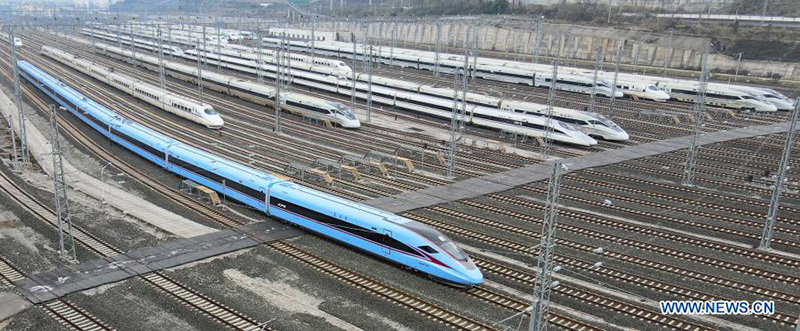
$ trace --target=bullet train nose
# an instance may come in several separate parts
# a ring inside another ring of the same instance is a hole
[[[218,129],[223,127],[224,123],[223,119],[219,116],[218,115],[216,116],[210,116],[207,118],[208,122],[207,126],[210,128]]]
[[[616,99],[617,98],[622,98],[624,95],[624,93],[620,91],[615,91],[614,95]]]
[[[670,99],[670,95],[667,93],[663,91],[653,92],[653,100],[655,101],[659,101],[664,102]]]
[[[626,141],[630,139],[630,137],[628,133],[624,131],[623,132],[619,132],[615,135],[613,140],[624,141]]]
[[[475,268],[472,270],[467,270],[464,274],[465,283],[471,286],[477,285],[482,283],[484,278],[482,273],[479,268]]]
[[[771,104],[766,104],[762,107],[762,111],[773,112],[777,111],[777,107],[775,105]]]
[[[357,119],[345,119],[341,121],[341,126],[344,128],[352,129],[359,128],[360,126],[360,121]]]

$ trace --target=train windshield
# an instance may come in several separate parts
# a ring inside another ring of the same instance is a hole
[[[329,102],[329,104],[335,108],[337,113],[342,115],[349,119],[354,120],[355,116],[351,109],[344,105],[340,103],[333,102]]]
[[[660,91],[660,89],[654,85],[648,85],[646,89],[646,90],[653,91]]]
[[[739,97],[743,100],[757,100],[753,97],[745,95],[743,95]]]
[[[218,114],[216,110],[212,108],[209,107],[204,109],[205,114],[210,115],[216,115]]]
[[[603,125],[608,127],[616,131],[621,132],[623,131],[623,129],[606,117],[604,115],[600,114],[596,114],[595,116],[596,116],[599,122]]]
[[[468,256],[464,252],[447,237],[439,231],[420,223],[413,221],[401,224],[419,234],[434,244],[459,261],[468,261]]]
[[[562,128],[572,131],[577,131],[576,127],[575,127],[572,125],[564,122],[558,121],[558,122]]]

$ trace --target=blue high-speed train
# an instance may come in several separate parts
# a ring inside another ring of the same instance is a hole
[[[182,177],[190,179],[269,215],[294,224],[317,233],[426,274],[437,280],[460,287],[469,287],[482,282],[483,275],[470,258],[445,235],[427,225],[390,213],[286,181],[261,171],[192,147],[172,139],[122,116],[90,99],[33,65],[25,61],[18,61],[20,75],[81,120],[106,137],[161,167]]]

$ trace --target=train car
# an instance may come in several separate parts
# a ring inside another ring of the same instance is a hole
[[[109,33],[90,29],[83,29],[82,34],[89,36],[92,38],[96,38],[110,42],[118,42],[124,45],[130,46],[132,39],[135,46],[141,48],[154,52],[158,52],[159,43],[139,38],[134,38],[124,35],[120,35],[118,41],[116,34]],[[181,56],[183,52],[181,48],[164,42],[160,45],[164,55]]]
[[[614,91],[609,84],[602,80],[599,80],[593,85],[593,79],[578,75],[568,74],[562,74],[558,73],[556,80],[556,89],[566,91],[585,94],[591,94],[593,89],[594,89],[596,95],[602,95],[608,97],[612,97],[612,91],[615,98],[622,98],[624,95],[620,90]],[[548,87],[552,86],[552,73],[541,72],[537,72],[534,77],[534,86],[539,87]]]
[[[616,141],[625,141],[629,140],[629,136],[626,131],[602,114],[558,107],[552,107],[552,114],[553,118],[562,122],[570,124],[578,128],[585,133],[593,137],[599,137],[605,140]],[[547,116],[549,106],[514,100],[502,100],[500,107],[502,110],[515,113],[526,114],[543,117]]]
[[[340,75],[346,77],[352,74],[352,70],[344,61],[330,59],[318,56],[314,57],[304,55],[296,53],[287,52],[289,58],[292,62],[296,62],[308,64],[312,64],[316,66],[323,66],[337,69]],[[249,60],[257,60],[259,49],[247,46],[235,44],[228,44],[218,49],[211,46],[199,47],[200,50],[215,51],[219,51],[221,54],[238,57]],[[275,63],[273,59],[277,56],[276,51],[269,49],[261,49],[262,61],[267,61],[264,59],[269,59]]]
[[[194,41],[179,37],[171,39],[185,46],[192,45],[195,49],[188,49],[185,51],[195,57],[199,51],[207,50],[200,54],[206,54],[210,57],[215,57],[217,53],[250,61],[258,61],[257,50],[250,47],[232,44],[222,44],[218,45],[212,41],[207,42],[205,46],[199,45]],[[302,55],[289,52],[290,59],[289,66],[301,70],[305,70],[344,77],[352,76],[352,69],[342,61]],[[116,35],[96,30],[84,29],[83,34],[89,35],[112,42],[116,42]],[[183,50],[176,46],[171,46],[162,34],[162,46],[167,54],[182,56]],[[142,45],[140,47],[154,52],[158,50],[158,42],[137,38],[133,38],[135,42]],[[276,64],[275,52],[271,50],[262,50],[262,56],[260,60],[264,63]],[[124,45],[130,45],[131,36],[127,33],[121,33],[121,40]]]
[[[616,79],[616,86],[618,91],[633,99],[642,99],[660,102],[667,102],[670,98],[669,94],[659,88],[657,85],[658,80],[652,78],[648,76],[643,76],[635,74],[622,73],[618,73]],[[590,70],[583,70],[571,68],[560,68],[559,71],[567,72],[571,74],[578,75],[589,78],[591,81],[594,77],[594,71]],[[615,78],[613,72],[597,71],[597,78],[610,86],[614,84]]]
[[[554,129],[552,134],[542,127],[547,123],[539,116],[520,114],[513,114],[497,109],[470,106],[471,111],[474,115],[469,116],[467,122],[475,125],[537,138],[544,137],[547,133],[555,141],[583,146],[595,146],[598,142],[574,126],[564,123],[552,123]],[[417,95],[402,93],[399,98],[396,90],[382,90],[376,87],[373,91],[373,102],[380,104],[438,117],[451,118],[452,102],[441,98],[421,98]],[[332,76],[319,75],[309,71],[299,71],[291,70],[289,76],[292,83],[306,86],[329,92],[351,96],[352,85],[349,81],[336,79]],[[229,69],[256,75],[256,62],[216,54],[207,58],[208,64],[224,66]],[[261,74],[266,77],[274,78],[277,71],[277,67],[270,65],[262,65]],[[356,82],[358,99],[366,99],[367,85],[362,82]],[[196,74],[196,68],[187,66],[183,79],[191,80]],[[197,59],[191,56],[197,52],[186,51],[183,56],[195,61]],[[339,115],[336,110],[332,110],[334,115]],[[287,105],[297,105],[286,101]],[[171,63],[167,68],[174,67]],[[255,99],[259,97],[248,97]]]
[[[559,107],[553,107],[553,118],[577,127],[584,132],[594,137],[599,137],[606,140],[624,141],[629,139],[629,135],[624,130],[611,120],[600,114]],[[493,109],[537,116],[545,116],[548,106],[534,103],[516,100],[508,100],[469,92],[465,95],[470,108],[476,105]],[[453,90],[449,89],[417,84],[399,80],[382,77],[373,76],[373,85],[389,87],[419,94],[449,99],[453,98]],[[364,74],[358,74],[357,80],[363,81]],[[459,101],[463,100],[464,93],[460,93],[457,98]]]
[[[0,40],[6,44],[10,43],[9,42],[9,35],[6,33],[0,33]],[[18,37],[14,37],[14,45],[15,47],[19,47],[23,46],[22,40]]]
[[[240,163],[201,150],[172,139],[120,115],[81,94],[38,68],[24,61],[19,61],[20,75],[50,97],[75,116],[106,137],[134,153],[179,176],[192,180],[269,216],[277,218],[340,243],[414,270],[442,282],[459,287],[470,287],[483,282],[483,275],[466,253],[444,234],[424,224],[359,203],[341,198],[290,182]]]
[[[469,105],[470,114],[464,121],[474,125],[536,138],[540,138],[548,134],[555,141],[583,146],[595,146],[598,142],[574,126],[556,121],[552,121],[553,133],[548,133],[545,119],[540,116],[525,114],[514,114],[496,109]],[[409,93],[379,86],[374,86],[372,90],[374,103],[447,119],[452,118],[452,101],[448,98],[434,97],[413,93]],[[350,96],[353,87],[352,82],[318,74],[308,71],[291,70],[290,82],[325,91]],[[210,64],[223,66],[230,69],[252,74],[257,74],[254,62],[226,56],[209,56],[208,60]],[[368,91],[367,83],[356,81],[357,99],[366,100]],[[273,65],[262,65],[262,75],[274,78],[277,70]],[[186,51],[185,56],[191,56],[192,52]]]
[[[111,68],[99,65],[86,59],[82,59],[56,48],[48,46],[42,46],[41,53],[81,72],[142,100],[158,108],[188,120],[205,126],[211,129],[221,129],[225,123],[218,113],[211,105],[193,100],[164,90],[158,87],[115,71]]]
[[[360,122],[351,109],[343,104],[299,93],[281,93],[281,104],[286,105],[285,110],[302,116],[319,119],[327,120],[344,128],[355,129],[360,127]],[[202,73],[204,86],[220,92],[262,105],[269,106],[275,101],[275,92],[274,88],[258,83],[213,72],[209,70],[203,70]],[[164,59],[164,65],[167,75],[195,84],[198,84],[196,67]],[[95,46],[114,54],[123,61],[130,61],[131,51],[98,42]],[[159,62],[157,57],[137,52],[134,57],[149,69],[157,71]]]
[[[791,111],[795,108],[794,101],[775,90],[749,86],[729,85],[732,89],[746,93],[760,100],[776,106],[778,111]]]
[[[552,73],[552,67],[541,65],[530,67],[514,66],[503,64],[510,61],[501,61],[488,64],[480,58],[476,68],[472,66],[472,60],[467,64],[468,71],[472,71],[476,77],[492,80],[548,88],[552,85],[548,83]],[[424,51],[396,49],[394,51],[380,50],[374,47],[366,49],[361,45],[356,45],[356,60],[362,60],[369,54],[373,54],[374,61],[405,67],[427,70],[435,70],[437,61],[435,55],[431,55]],[[593,80],[579,75],[560,74],[555,89],[584,94],[591,94]],[[349,58],[353,58],[353,48],[352,43],[330,42],[315,44],[315,52],[328,56],[335,56]],[[449,54],[441,54],[439,58],[439,70],[446,73],[452,73],[464,67],[464,56]],[[613,94],[610,84],[600,77],[595,85],[596,95],[609,97]],[[287,42],[292,50],[310,52],[310,42],[292,40]],[[282,40],[273,38],[263,38],[264,43],[271,47],[277,47]],[[617,91],[614,97],[623,97],[622,91]]]
[[[748,111],[771,112],[778,111],[775,105],[759,100],[755,97],[747,93],[732,89],[723,85],[710,83],[707,87],[706,93],[705,104],[719,107],[736,109],[740,111]],[[696,102],[699,88],[699,84],[695,83],[680,81],[663,81],[658,83],[661,88],[671,95],[674,99],[687,102]]]

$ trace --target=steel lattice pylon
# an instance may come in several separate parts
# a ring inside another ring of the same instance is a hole
[[[693,137],[687,155],[682,181],[682,185],[689,186],[694,186],[694,169],[696,162],[696,158],[699,148],[699,141],[703,126],[706,106],[705,101],[707,89],[709,69],[708,62],[711,44],[707,43],[705,48],[701,63],[701,74],[699,80],[699,85],[697,91],[697,98],[693,107],[695,123]]]
[[[448,151],[448,159],[446,175],[449,178],[453,178],[456,164],[457,145],[462,136],[465,129],[464,122],[467,116],[466,105],[467,79],[468,80],[467,66],[469,62],[469,53],[466,52],[464,58],[464,64],[463,68],[454,70],[454,88],[453,103],[450,130],[450,139]],[[460,109],[458,102],[460,96],[462,101]],[[458,81],[461,77],[461,82]]]
[[[11,57],[14,79],[14,90],[15,98],[18,114],[19,135],[18,137],[20,141],[20,154],[16,155],[14,162],[18,166],[29,163],[29,155],[27,145],[26,123],[22,101],[19,79],[19,70],[17,61],[14,28],[9,28],[9,38],[11,53]]]
[[[58,219],[59,245],[60,253],[68,260],[72,262],[77,262],[74,240],[72,234],[72,226],[70,214],[66,187],[65,176],[63,169],[57,119],[57,107],[51,103],[50,108],[50,118],[52,133],[51,143],[52,149],[51,155],[53,162],[54,197],[55,211]]]
[[[546,207],[544,216],[542,232],[539,248],[538,270],[533,295],[533,300],[531,308],[531,318],[529,326],[529,331],[539,331],[547,329],[547,317],[549,305],[549,300],[552,284],[553,260],[555,244],[555,234],[557,226],[558,208],[560,189],[560,182],[563,166],[560,161],[554,162],[549,182]]]
[[[571,35],[571,27],[567,34],[562,36],[564,41],[558,49],[557,55],[553,62],[553,67],[548,96],[548,105],[545,120],[545,128],[544,140],[542,148],[542,154],[545,158],[551,153],[552,143],[552,136],[554,132],[553,113],[557,85],[559,64],[562,54],[560,49],[566,49],[568,40]]]
[[[765,250],[770,248],[770,246],[779,209],[782,192],[791,154],[795,133],[797,127],[798,113],[800,113],[800,97],[795,101],[795,107],[787,134],[786,141],[777,176],[774,186],[771,200],[761,240],[758,248]]]
[[[602,46],[598,45],[596,49],[596,58],[594,66],[593,79],[589,105],[588,105],[587,109],[589,112],[593,112],[595,107],[597,87],[598,72],[600,69],[603,57]]]
[[[161,90],[166,90],[165,76],[166,76],[165,72],[164,63],[163,52],[162,35],[160,25],[158,25],[157,28],[158,49],[159,71],[159,82]]]

